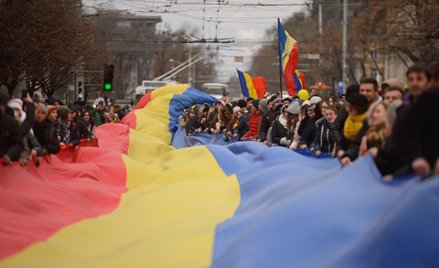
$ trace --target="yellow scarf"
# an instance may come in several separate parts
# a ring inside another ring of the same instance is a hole
[[[362,127],[363,125],[363,121],[366,119],[367,115],[366,113],[362,114],[353,116],[348,116],[345,123],[344,128],[344,135],[348,140],[353,141]]]

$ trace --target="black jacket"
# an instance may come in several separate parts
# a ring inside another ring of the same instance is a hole
[[[269,117],[268,119],[270,123],[270,127],[272,124],[281,113],[281,106],[277,106],[279,107],[275,110],[270,109],[268,113],[268,117]]]
[[[12,161],[17,161],[21,153],[24,149],[25,138],[34,124],[35,118],[35,107],[33,103],[25,103],[26,118],[21,125],[10,115],[5,112],[0,112],[0,157],[6,154],[10,157]]]
[[[377,156],[374,160],[377,167],[383,176],[387,175],[392,174],[397,176],[406,173],[404,170],[405,168],[401,169],[404,165],[404,160],[398,149],[396,147],[391,136],[387,137],[387,138],[383,148],[380,149]],[[407,173],[410,172],[408,169]]]
[[[234,129],[234,133],[236,134],[240,137],[244,136],[248,131],[249,129],[249,118],[250,114],[249,112],[245,114],[240,118],[238,125],[236,129]]]
[[[50,154],[55,154],[59,152],[60,150],[59,141],[55,130],[53,126],[49,121],[46,120],[40,123],[36,121],[33,130],[36,138],[43,148]]]
[[[267,133],[272,123],[270,120],[270,116],[269,111],[264,111],[261,116],[261,119],[259,129],[259,135],[261,142],[266,141],[267,137]]]
[[[23,145],[23,135],[20,127],[17,122],[13,117],[8,114],[4,112],[0,112],[0,158],[4,155],[11,146],[18,145]]]
[[[81,139],[85,139],[92,138],[93,135],[92,134],[88,129],[87,126],[87,122],[83,119],[82,118],[77,116],[74,121],[76,123],[79,133]]]
[[[62,142],[66,144],[71,144],[75,146],[79,145],[80,141],[80,137],[79,132],[77,126],[75,122],[71,122],[69,126],[67,127],[62,124],[64,123],[59,123],[58,133],[57,133],[60,138],[60,142]]]
[[[315,123],[316,120],[309,118],[302,120],[302,121],[299,127],[298,134],[301,135],[301,140],[300,145],[306,144],[308,147],[312,147],[316,136],[317,130]]]
[[[331,153],[334,151],[338,132],[337,128],[335,123],[329,123],[328,121],[324,120],[323,119],[323,123],[318,127],[316,134],[315,140],[314,142],[316,151],[320,151],[323,153]]]
[[[369,127],[367,119],[366,118],[363,122],[363,126],[362,127],[357,134],[354,140],[350,141],[343,136],[345,135],[339,135],[341,136],[341,140],[337,145],[337,151],[341,149],[345,151],[345,153],[342,157],[348,157],[352,160],[351,161],[355,160],[358,156],[359,151],[362,139],[365,134],[366,136],[367,130],[368,132]]]
[[[278,144],[280,144],[280,140],[285,137],[288,139],[291,139],[288,137],[288,130],[278,121],[280,120],[277,120],[273,123],[271,135],[272,133],[272,139],[273,143]]]

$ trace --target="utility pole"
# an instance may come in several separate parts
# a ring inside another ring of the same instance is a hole
[[[343,93],[346,93],[347,71],[348,67],[347,62],[347,51],[348,47],[347,40],[347,27],[348,23],[347,16],[347,10],[348,0],[343,0],[343,24],[342,22],[343,28],[343,40],[342,61],[343,65],[342,76],[343,89]]]
[[[319,34],[319,52],[320,56],[319,59],[321,62],[322,48],[323,48],[322,41],[323,36],[322,21],[322,0],[319,0],[318,18]]]

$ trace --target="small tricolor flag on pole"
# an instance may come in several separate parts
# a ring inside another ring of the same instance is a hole
[[[305,75],[301,72],[299,70],[295,70],[294,75],[294,89],[296,93],[301,90],[303,89],[307,89],[305,78]]]
[[[247,98],[259,99],[263,98],[267,88],[265,79],[261,76],[255,77],[252,78],[249,74],[241,71],[237,69],[237,71],[240,82],[242,93],[243,96]]]

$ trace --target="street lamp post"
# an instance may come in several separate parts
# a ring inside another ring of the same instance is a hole
[[[346,93],[347,79],[347,72],[348,68],[347,57],[348,44],[347,31],[348,22],[347,13],[348,0],[343,0],[343,30],[342,57],[342,77],[343,89],[343,93]]]

